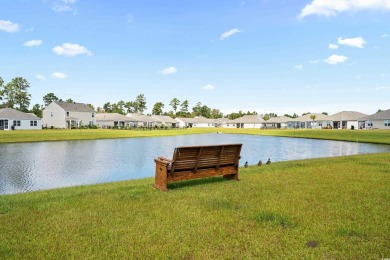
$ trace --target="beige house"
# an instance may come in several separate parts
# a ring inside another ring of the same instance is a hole
[[[2,108],[4,109],[0,109],[0,130],[38,130],[42,129],[42,125],[41,118],[40,118],[35,115],[31,113],[26,113],[10,108]]]
[[[390,109],[380,112],[367,116],[358,119],[360,126],[360,128],[369,129],[386,129],[390,130]]]
[[[54,101],[46,107],[43,111],[43,115],[42,122],[43,126],[47,127],[62,128],[77,128],[83,125],[96,125],[95,114],[93,109],[87,105],[82,103],[73,103],[58,101]]]
[[[232,120],[232,121],[236,126],[236,128],[262,128],[263,126],[264,121],[260,115],[243,115],[245,116]]]
[[[96,115],[96,122],[97,126],[104,129],[107,128],[122,128],[128,126],[130,126],[130,122],[131,122],[130,118],[118,113],[99,113],[97,114]]]
[[[218,121],[214,119],[210,119],[200,116],[196,116],[198,117],[190,118],[176,118],[174,119],[178,122],[178,126],[181,127],[198,128],[217,127],[218,125]]]
[[[287,122],[292,119],[289,117],[284,116],[281,116],[277,117],[272,117],[268,120],[263,123],[264,128],[278,129],[287,128],[288,124]]]
[[[174,127],[176,127],[177,123],[177,121],[169,116],[161,115],[152,115],[151,118],[153,118],[157,123],[157,121],[162,123],[159,126],[163,125],[171,128]]]

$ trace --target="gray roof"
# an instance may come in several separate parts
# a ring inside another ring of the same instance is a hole
[[[156,121],[168,123],[176,123],[178,122],[169,116],[163,115],[153,115],[150,117],[155,118]]]
[[[233,120],[233,123],[243,123],[256,124],[260,124],[265,122],[260,115],[244,115],[244,116]]]
[[[281,116],[277,117],[273,117],[263,123],[285,123],[292,120],[290,119],[292,118],[284,116]]]
[[[54,102],[66,111],[73,112],[89,112],[93,113],[94,111],[92,108],[87,105],[83,103],[72,103],[60,101],[54,101]]]
[[[10,119],[29,120],[41,120],[41,118],[40,118],[35,115],[30,113],[26,113],[10,108],[2,108],[4,109],[0,109],[0,118],[5,119]]]
[[[353,111],[343,111],[338,113],[337,113],[330,116],[325,120],[330,121],[356,121],[360,118],[368,115],[359,112]]]
[[[175,119],[180,120],[187,123],[216,123],[219,121],[215,119],[209,119],[202,116],[196,116],[198,117],[190,118],[177,118]]]
[[[329,116],[327,115],[322,114],[318,113],[310,113],[305,115],[297,118],[291,118],[287,121],[290,122],[307,122],[312,121],[314,120],[310,118],[310,116],[315,115],[316,117],[314,121],[328,121]]]
[[[390,109],[377,113],[367,116],[360,118],[359,117],[359,121],[363,121],[378,120],[390,120]]]
[[[136,113],[129,113],[125,116],[129,119],[126,121],[135,122],[156,122],[156,119],[152,119],[151,117],[144,115]]]
[[[96,121],[119,121],[130,122],[131,120],[130,118],[118,113],[100,113],[96,114]]]

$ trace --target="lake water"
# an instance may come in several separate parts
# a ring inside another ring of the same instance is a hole
[[[171,158],[175,147],[184,146],[238,143],[243,143],[240,163],[241,167],[247,160],[249,164],[256,164],[260,159],[264,162],[269,158],[274,162],[300,159],[383,152],[390,152],[390,146],[370,144],[334,141],[292,138],[246,135],[222,134],[204,134],[169,137],[137,138],[97,140],[49,142],[0,144],[0,194],[10,194],[52,188],[135,179],[154,176],[154,158],[161,156]]]

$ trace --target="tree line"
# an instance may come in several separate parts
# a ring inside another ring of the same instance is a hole
[[[4,80],[0,76],[0,108],[13,108],[23,112],[29,112],[33,113],[39,117],[42,117],[43,108],[47,106],[54,101],[75,102],[70,98],[63,100],[52,93],[47,93],[43,98],[43,105],[35,104],[30,111],[29,108],[32,95],[29,93],[30,83],[22,77],[13,78],[9,83],[5,84]],[[247,111],[246,113],[241,111],[235,112],[225,115],[218,108],[211,108],[199,102],[190,110],[190,104],[188,100],[181,101],[177,98],[173,98],[168,104],[171,109],[164,112],[165,104],[162,102],[157,102],[152,106],[151,115],[166,115],[173,118],[178,117],[191,118],[197,116],[214,119],[226,117],[232,120],[247,115],[257,115],[256,111],[251,112]],[[132,101],[127,101],[121,100],[115,103],[107,102],[101,107],[94,108],[93,104],[86,104],[99,113],[118,113],[124,115],[128,113],[137,113],[142,114],[147,110],[145,94],[140,94]],[[277,113],[268,113],[259,115],[265,120],[268,120],[273,117],[277,117]],[[296,118],[299,116],[295,113],[291,115],[285,113],[284,116],[292,118]],[[311,113],[309,112],[301,114],[302,116]],[[325,112],[321,113],[325,115],[329,114]],[[382,111],[380,108],[377,113]]]

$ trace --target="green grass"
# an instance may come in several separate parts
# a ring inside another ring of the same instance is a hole
[[[320,139],[348,141],[355,142],[375,143],[382,144],[390,144],[390,130],[358,130],[354,131],[348,130],[306,130],[302,129],[296,130],[271,130],[249,129],[235,129],[213,128],[192,128],[189,129],[155,130],[114,130],[98,129],[94,130],[90,129],[74,130],[45,130],[39,131],[35,130],[15,131],[0,131],[0,143],[25,142],[53,141],[68,140],[79,140],[98,139],[121,138],[150,137],[209,133],[221,132],[223,133],[260,135],[277,136]]]
[[[218,177],[169,184],[170,191],[166,193],[152,189],[153,178],[89,186],[85,186],[0,196],[0,259],[119,259],[123,258],[146,259],[257,259],[271,258],[356,259],[378,259],[390,257],[390,153],[374,154],[273,163],[269,166],[240,168],[240,182],[226,180]]]

